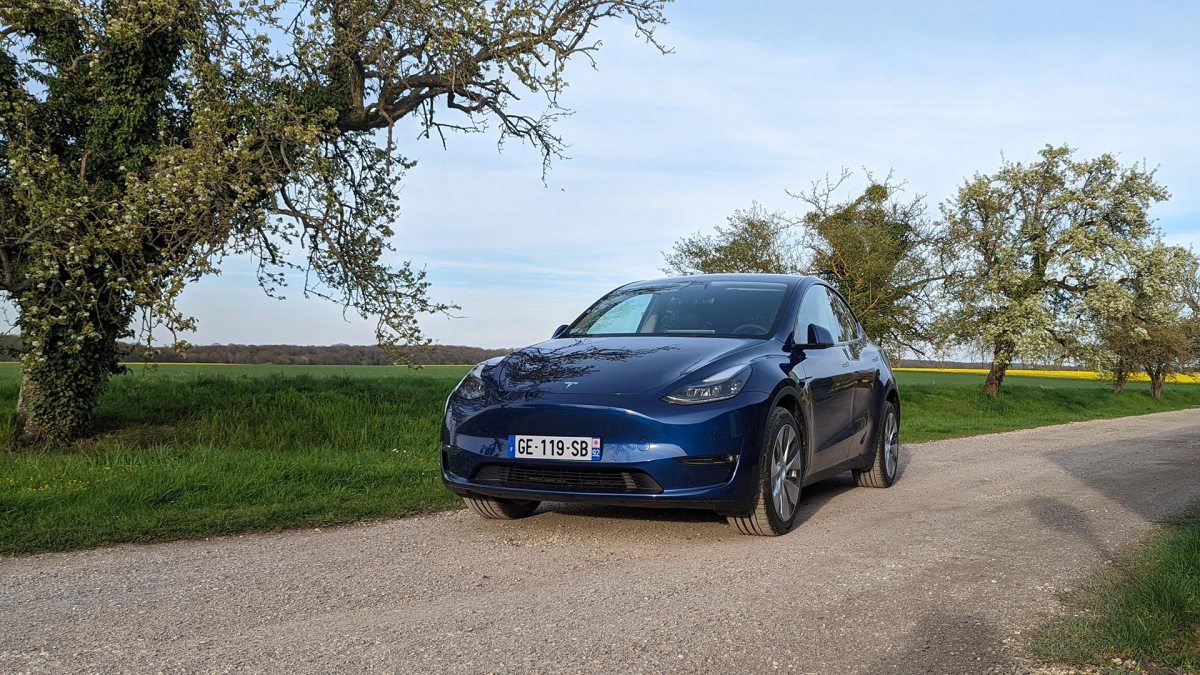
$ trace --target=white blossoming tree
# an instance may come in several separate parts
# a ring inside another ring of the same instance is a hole
[[[1095,334],[1088,322],[1097,314],[1119,314],[1119,308],[1104,305],[1124,302],[1122,278],[1158,233],[1147,213],[1151,205],[1169,198],[1166,189],[1156,182],[1154,172],[1138,165],[1122,166],[1113,155],[1105,154],[1093,159],[1077,159],[1072,148],[1046,146],[1033,163],[1005,161],[995,174],[975,174],[942,209],[950,235],[961,254],[953,264],[946,283],[954,307],[946,328],[957,341],[981,344],[992,353],[992,365],[984,386],[987,394],[998,396],[1006,371],[1015,359],[1051,355],[1081,359],[1087,352],[1081,337]]]
[[[1122,392],[1132,372],[1144,372],[1150,380],[1152,397],[1160,399],[1165,381],[1173,375],[1195,369],[1200,354],[1197,331],[1200,327],[1193,312],[1190,284],[1194,282],[1200,263],[1190,250],[1155,242],[1133,257],[1131,267],[1107,288],[1102,302],[1093,302],[1089,308],[1096,330],[1089,361],[1112,377],[1114,392]]]

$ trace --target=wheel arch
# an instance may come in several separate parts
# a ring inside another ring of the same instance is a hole
[[[801,427],[801,435],[804,445],[804,474],[807,475],[811,466],[813,442],[812,434],[811,407],[808,402],[808,396],[803,388],[793,383],[785,383],[778,388],[772,399],[771,408],[782,407],[789,411]]]
[[[901,405],[898,390],[893,384],[888,389],[884,397],[884,402],[891,402],[895,408],[898,420],[901,418]]]

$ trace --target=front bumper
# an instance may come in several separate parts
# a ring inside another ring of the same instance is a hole
[[[637,411],[619,396],[576,402],[563,396],[554,401],[500,403],[470,411],[451,402],[447,409],[441,454],[443,478],[448,489],[461,496],[475,495],[524,500],[557,501],[620,505],[700,508],[740,514],[751,502],[757,473],[759,438],[766,395],[746,392],[732,401],[696,406],[678,406],[659,401],[642,401]],[[581,436],[599,436],[602,441],[601,460],[587,462],[508,458],[509,434]]]

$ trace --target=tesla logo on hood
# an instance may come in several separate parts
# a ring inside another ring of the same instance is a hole
[[[569,389],[571,387],[578,384],[578,382],[576,381],[565,381],[567,382],[563,382],[564,386]]]

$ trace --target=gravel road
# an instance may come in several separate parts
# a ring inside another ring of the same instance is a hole
[[[0,671],[178,671],[635,672],[639,671],[893,673],[932,672],[1023,672],[1027,630],[1064,610],[1055,598],[1105,566],[1162,520],[1200,498],[1200,409],[907,446],[900,481],[891,490],[853,488],[848,476],[806,489],[798,530],[778,539],[736,536],[719,518],[705,513],[551,505],[523,522],[486,522],[462,512],[344,527],[0,559]]]

